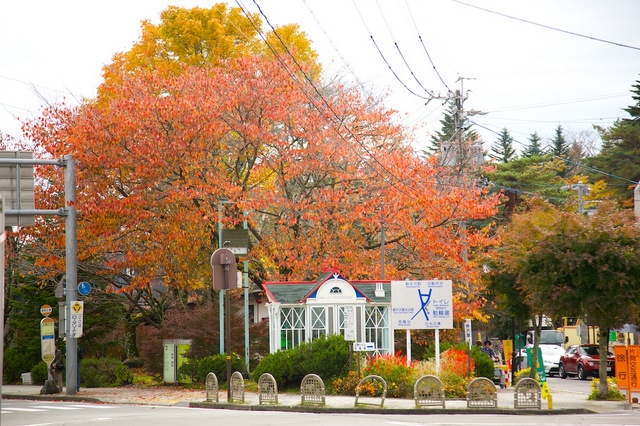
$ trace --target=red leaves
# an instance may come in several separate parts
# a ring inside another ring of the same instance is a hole
[[[467,182],[448,183],[432,159],[422,159],[403,139],[403,130],[390,122],[390,114],[352,90],[337,86],[331,87],[332,96],[321,100],[313,89],[293,80],[278,61],[246,57],[228,61],[217,67],[184,67],[178,75],[159,72],[135,72],[118,84],[104,83],[99,100],[72,111],[61,107],[61,112],[32,123],[32,134],[47,152],[72,154],[78,159],[79,259],[100,258],[114,270],[135,271],[131,284],[144,286],[159,279],[170,286],[199,289],[210,282],[209,256],[217,246],[218,204],[223,198],[231,201],[221,211],[224,225],[240,223],[246,210],[252,234],[251,260],[262,265],[263,279],[306,279],[316,277],[324,263],[336,259],[349,276],[374,279],[380,277],[381,225],[385,226],[386,278],[462,277],[475,281],[477,273],[464,266],[460,254],[464,245],[469,252],[492,243],[484,232],[467,230],[461,240],[457,220],[484,217],[494,212],[496,200],[484,198],[482,191]],[[53,174],[43,170],[42,177],[53,178]],[[51,191],[60,193],[60,186],[50,186]]]

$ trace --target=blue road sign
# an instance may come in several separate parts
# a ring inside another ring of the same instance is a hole
[[[79,293],[84,296],[88,295],[89,294],[91,290],[91,286],[90,283],[86,282],[82,282],[78,284],[78,293]]]

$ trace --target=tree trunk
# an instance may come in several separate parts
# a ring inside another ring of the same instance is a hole
[[[125,315],[124,332],[124,346],[126,359],[134,359],[139,357],[139,352],[137,346],[137,329],[138,321],[132,319],[130,315]]]
[[[531,365],[530,377],[534,379],[538,380],[537,373],[537,367],[539,362],[538,355],[539,342],[542,328],[543,314],[539,314],[536,321],[536,315],[533,316],[534,334],[534,338],[532,350]]]
[[[600,356],[599,369],[599,374],[598,395],[599,399],[606,399],[608,394],[607,367],[608,343],[609,329],[600,329],[599,344],[599,352]]]

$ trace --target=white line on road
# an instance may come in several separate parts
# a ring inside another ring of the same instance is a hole
[[[94,409],[92,408],[101,409],[113,409],[118,408],[114,406],[98,405],[69,405],[67,406],[74,407],[82,408],[86,409],[89,408]]]
[[[78,410],[82,408],[80,408],[71,406],[53,405],[49,405],[45,406],[35,406],[33,407],[43,409],[58,410]]]
[[[8,407],[3,407],[2,411],[5,412],[5,410],[17,411],[28,412],[39,412],[46,411],[46,409],[42,408],[39,409],[35,408],[28,408]]]

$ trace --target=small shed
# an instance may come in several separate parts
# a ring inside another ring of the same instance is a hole
[[[263,283],[267,304],[269,323],[270,353],[293,348],[304,342],[308,342],[321,336],[341,334],[348,340],[371,344],[370,355],[393,354],[393,331],[391,325],[391,282],[383,280],[347,280],[336,270],[322,273],[316,281],[268,282]]]

